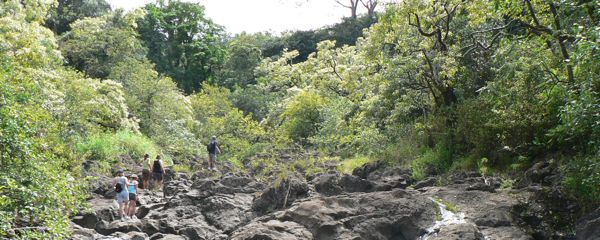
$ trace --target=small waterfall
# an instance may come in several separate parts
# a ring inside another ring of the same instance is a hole
[[[419,238],[419,240],[426,240],[433,236],[436,236],[440,229],[444,226],[458,224],[466,223],[465,214],[461,212],[459,213],[454,213],[446,208],[447,206],[433,198],[429,197],[429,199],[438,205],[440,212],[441,216],[441,220],[436,220],[435,224],[431,227],[427,229],[427,233]]]

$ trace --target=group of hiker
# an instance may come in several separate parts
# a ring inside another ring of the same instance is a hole
[[[117,171],[117,177],[113,178],[112,186],[116,194],[116,199],[119,206],[119,214],[122,220],[132,219],[136,218],[135,214],[137,206],[139,181],[137,174],[132,174],[126,178],[123,168]],[[163,178],[164,170],[160,155],[157,155],[156,159],[150,167],[150,171],[143,171],[143,187],[147,189],[150,188],[150,180],[156,186],[161,187]],[[144,162],[148,162],[149,158],[149,154],[144,154]]]
[[[135,214],[137,206],[138,194],[138,177],[136,174],[132,174],[126,177],[123,169],[117,170],[117,175],[112,182],[112,186],[116,194],[116,199],[119,206],[119,217],[124,220],[136,218]],[[150,189],[152,185],[162,190],[163,176],[165,172],[164,166],[160,155],[157,155],[155,160],[151,163],[148,154],[145,153],[143,163],[150,164],[148,169],[144,167],[142,174],[142,184],[144,189]],[[216,170],[215,164],[216,162],[216,155],[222,153],[216,140],[216,136],[212,136],[211,141],[207,144],[208,160],[208,170]]]

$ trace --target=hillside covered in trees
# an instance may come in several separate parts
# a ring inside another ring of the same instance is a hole
[[[217,135],[223,152],[218,161],[233,165],[235,172],[248,172],[260,180],[280,182],[297,173],[307,176],[327,172],[329,165],[347,174],[367,162],[407,168],[417,181],[431,175],[475,170],[484,176],[501,177],[508,188],[530,167],[543,161],[555,165],[560,172],[559,189],[578,204],[578,217],[600,207],[600,7],[597,1],[493,0],[448,0],[436,1],[408,0],[386,5],[381,12],[343,19],[340,23],[309,31],[231,34],[207,17],[203,5],[181,1],[159,1],[131,11],[113,9],[103,0],[10,0],[0,2],[0,238],[45,239],[70,237],[70,218],[85,205],[90,181],[101,175],[112,175],[127,159],[141,163],[143,154],[163,155],[172,170],[194,172],[198,163],[206,161],[206,144],[212,135]]]

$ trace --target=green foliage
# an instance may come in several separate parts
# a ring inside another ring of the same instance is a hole
[[[216,71],[224,60],[225,52],[222,42],[224,33],[222,27],[214,23],[205,16],[205,8],[199,4],[180,1],[159,1],[155,3],[150,3],[144,8],[145,16],[137,21],[140,36],[148,50],[148,58],[155,64],[158,71],[169,76],[174,79],[179,87],[187,93],[191,93],[200,89],[202,82],[213,79]]]
[[[210,140],[211,136],[217,136],[222,153],[220,160],[224,159],[233,163],[237,166],[241,166],[243,161],[249,157],[258,153],[260,149],[267,146],[260,144],[267,133],[264,128],[250,116],[235,108],[229,99],[229,90],[225,88],[220,88],[205,84],[202,91],[191,96],[191,103],[194,113],[194,119],[195,123],[194,130],[195,135],[201,142],[199,149],[203,154],[206,150],[205,146]]]
[[[451,168],[454,157],[453,149],[444,144],[438,144],[432,149],[426,149],[422,155],[416,159],[410,162],[410,167],[412,171],[413,177],[418,180],[423,179],[433,173],[442,173],[447,171]]]
[[[589,208],[593,208],[600,203],[600,156],[596,155],[589,155],[587,156],[583,155],[581,156],[577,156],[565,159],[567,161],[566,168],[567,175],[565,179],[565,184],[572,194],[579,198],[583,202],[585,207]]]
[[[92,77],[97,78],[105,78],[109,76],[113,68],[121,63],[132,59],[139,60],[145,59],[146,49],[142,46],[142,42],[137,39],[137,34],[134,28],[136,15],[135,12],[127,14],[118,11],[96,18],[85,18],[74,22],[71,26],[72,30],[65,35],[61,41],[61,50],[67,59],[70,65]]]
[[[115,133],[102,133],[90,136],[80,142],[76,146],[77,152],[85,159],[91,162],[91,165],[96,168],[91,169],[96,172],[108,173],[112,170],[123,167],[122,159],[133,159],[138,164],[142,165],[147,163],[139,162],[143,159],[144,153],[153,156],[159,155],[163,156],[163,162],[167,165],[172,165],[172,160],[167,156],[163,155],[161,149],[153,142],[148,138],[139,134],[126,131],[119,131]]]
[[[306,143],[309,137],[313,136],[319,131],[319,125],[322,121],[322,117],[319,110],[326,104],[326,100],[316,93],[311,91],[301,91],[295,96],[285,105],[283,113],[281,115],[282,123],[281,128],[289,138],[302,143]]]
[[[361,166],[365,164],[373,161],[373,159],[365,156],[359,156],[351,158],[347,159],[344,159],[337,168],[338,171],[342,173],[351,174],[354,169]]]
[[[447,210],[453,213],[457,213],[459,212],[459,208],[454,204],[448,201],[446,201],[440,198],[436,198],[436,201],[440,202]]]
[[[264,57],[272,57],[281,54],[284,49],[295,50],[300,54],[293,58],[294,62],[302,62],[308,59],[309,55],[317,51],[319,42],[328,41],[336,42],[335,47],[341,47],[347,45],[352,46],[356,45],[358,39],[363,37],[363,30],[368,28],[375,23],[378,19],[368,16],[362,16],[356,19],[350,18],[345,18],[339,23],[313,30],[305,30],[285,32],[280,39],[273,39],[265,44],[264,43],[262,49]]]
[[[27,0],[23,1],[17,0],[7,0],[0,3],[0,17],[6,17],[16,19],[21,19],[25,21],[38,24],[42,22],[45,16],[47,16],[49,10],[55,5],[56,1],[40,0]]]
[[[49,15],[46,19],[45,24],[48,28],[53,30],[58,35],[70,30],[70,24],[79,19],[82,19],[86,17],[98,17],[108,13],[111,9],[110,5],[104,0],[58,0],[57,7],[50,10]]]
[[[254,74],[254,70],[259,64],[262,59],[261,44],[263,34],[258,34],[252,35],[243,33],[236,36],[228,42],[226,50],[227,54],[221,69],[218,72],[216,78],[216,85],[223,86],[233,89],[235,86],[244,87],[250,84],[255,84],[256,80]]]
[[[182,165],[176,164],[172,166],[171,169],[178,173],[183,173],[190,174],[194,172],[194,170],[188,165]]]

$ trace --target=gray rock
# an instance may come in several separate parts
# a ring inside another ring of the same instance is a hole
[[[122,221],[118,220],[120,221],[114,221],[110,223],[106,222],[107,221],[102,221],[97,224],[95,230],[99,233],[105,235],[110,235],[117,232],[125,233],[134,232],[141,232],[143,223],[139,220],[134,220]]]
[[[132,240],[144,240],[149,238],[147,234],[146,233],[138,232],[130,232],[126,235]]]
[[[98,234],[95,230],[81,227],[81,226],[74,224],[72,224],[73,235],[71,237],[72,240],[91,240],[96,239],[101,237],[103,235]]]
[[[416,183],[413,187],[415,188],[413,189],[421,189],[421,188],[434,186],[437,184],[438,180],[436,177],[429,177],[425,179]]]
[[[352,175],[358,176],[359,177],[363,179],[365,179],[369,178],[369,175],[377,170],[382,168],[385,166],[385,162],[381,161],[379,161],[375,162],[367,163],[353,170]]]
[[[303,201],[296,204],[278,216],[277,221],[293,221],[300,224],[310,231],[315,239],[417,239],[434,220],[435,213],[433,203],[421,197],[415,197],[403,190],[395,190],[386,192],[358,193],[328,197],[319,197]]]
[[[478,230],[476,226],[472,224],[464,223],[466,224],[456,224],[444,226],[441,228],[437,235],[430,238],[430,240],[479,240],[483,239],[482,233]]]
[[[474,219],[475,224],[479,226],[494,227],[510,226],[512,222],[508,211],[502,211],[495,210],[491,211],[488,211],[488,213],[481,217]]]
[[[269,240],[284,240],[307,239],[314,239],[312,233],[298,223],[287,221],[282,222],[277,220],[271,220],[267,222],[254,222],[243,227],[232,234],[231,239],[234,240],[248,240],[252,239]]]
[[[308,186],[306,182],[302,179],[295,177],[291,177],[290,179],[283,181],[279,184],[274,184],[267,188],[262,192],[258,198],[254,199],[252,206],[253,210],[259,213],[265,213],[269,212],[289,206],[298,199],[304,198],[308,196]]]
[[[352,175],[345,174],[339,181],[340,186],[347,192],[371,192],[375,190],[375,185],[371,182],[369,181],[356,176]]]
[[[493,193],[495,192],[495,188],[493,185],[489,185],[483,182],[478,182],[476,183],[471,185],[466,188],[467,191],[483,191]]]
[[[97,223],[101,220],[96,213],[97,212],[83,212],[74,217],[72,220],[75,224],[77,224],[82,227],[90,229],[94,229]]]
[[[151,236],[150,235],[150,240],[187,240],[187,238],[186,237],[172,234],[169,234],[157,233]]]
[[[338,182],[339,176],[336,174],[323,174],[319,176],[313,181],[315,182],[314,186],[316,191],[326,196],[328,196],[337,195],[343,192],[342,188],[340,187]]]
[[[600,209],[597,210],[578,221],[576,229],[576,239],[579,240],[596,239],[600,239]]]
[[[239,193],[234,194],[218,194],[205,199],[201,205],[199,206],[208,223],[226,232],[229,232],[237,228],[241,225],[248,223],[253,217],[253,214],[251,210],[253,196],[249,194]]]

